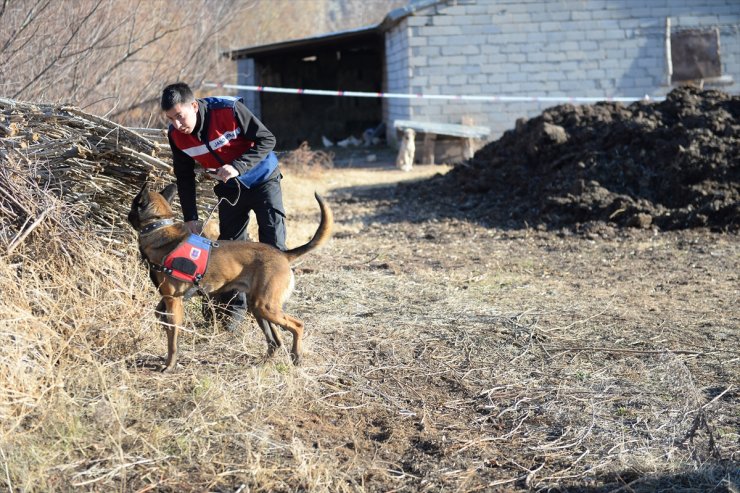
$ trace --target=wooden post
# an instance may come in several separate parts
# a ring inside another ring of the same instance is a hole
[[[472,138],[463,138],[463,158],[467,160],[472,158],[474,154],[474,142]]]
[[[432,133],[425,133],[423,145],[422,158],[422,164],[434,164],[435,160],[435,148],[436,134]]]
[[[463,144],[462,149],[463,159],[467,160],[472,158],[474,154],[474,142],[472,137],[467,137],[463,139]],[[475,124],[475,120],[473,116],[467,115],[461,116],[461,121],[462,125],[467,126],[472,126]]]

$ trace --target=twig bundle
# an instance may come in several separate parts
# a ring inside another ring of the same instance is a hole
[[[12,162],[34,168],[34,180],[58,192],[65,202],[80,204],[87,207],[90,220],[114,233],[122,219],[122,204],[127,204],[145,180],[165,177],[171,173],[169,162],[170,152],[164,132],[157,130],[132,130],[101,117],[89,114],[75,107],[35,104],[0,98],[0,160],[8,164]],[[6,193],[0,200],[0,209],[17,216],[19,206]],[[2,178],[6,181],[9,177],[6,172]],[[12,188],[2,186],[6,191]],[[29,214],[22,214],[25,220]]]

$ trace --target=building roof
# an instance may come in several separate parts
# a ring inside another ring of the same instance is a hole
[[[272,55],[307,48],[315,48],[334,44],[345,41],[354,41],[379,35],[396,25],[405,18],[421,10],[446,2],[446,0],[411,0],[408,5],[390,11],[380,23],[358,28],[328,33],[320,35],[239,49],[226,52],[225,55],[235,59],[265,55]]]
[[[226,55],[233,59],[252,57],[256,55],[272,55],[304,48],[316,48],[325,45],[332,45],[338,42],[353,41],[369,37],[380,35],[380,24],[374,24],[372,25],[348,30],[333,32],[315,36],[244,48],[226,52]]]

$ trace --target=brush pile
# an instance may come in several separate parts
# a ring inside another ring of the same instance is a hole
[[[145,130],[146,134],[123,127],[106,119],[86,113],[75,107],[33,104],[0,98],[0,160],[3,164],[0,174],[0,218],[2,226],[15,225],[16,240],[33,225],[41,221],[45,210],[42,202],[58,199],[67,206],[78,205],[79,217],[90,219],[102,230],[115,232],[126,218],[121,214],[140,187],[144,180],[167,176],[170,172],[169,147],[162,132]],[[42,189],[43,193],[33,193],[34,187]]]
[[[683,86],[672,91],[663,102],[637,102],[629,105],[607,102],[590,105],[561,105],[547,109],[539,117],[518,121],[516,127],[483,148],[469,161],[422,187],[437,195],[440,190],[460,190],[456,197],[469,217],[506,227],[538,226],[549,228],[581,228],[600,224],[615,227],[657,228],[662,230],[707,227],[717,230],[736,231],[740,228],[740,98],[717,91],[705,91]]]

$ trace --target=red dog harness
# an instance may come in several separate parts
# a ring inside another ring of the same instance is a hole
[[[183,281],[190,282],[196,285],[200,282],[206,273],[212,242],[204,237],[194,234],[190,234],[187,238],[180,243],[176,248],[165,257],[162,263],[162,271],[174,278]]]

